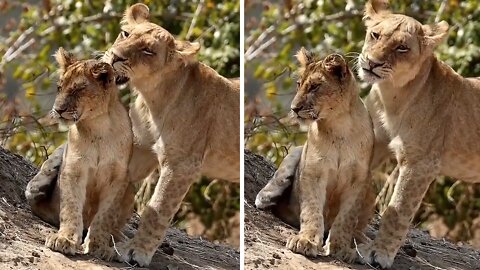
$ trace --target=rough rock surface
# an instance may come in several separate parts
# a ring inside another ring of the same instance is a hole
[[[262,157],[246,150],[244,155],[245,159],[245,221],[244,225],[245,231],[245,269],[309,269],[316,270],[327,269],[331,270],[346,269],[375,269],[369,266],[356,264],[352,265],[346,264],[328,257],[322,257],[314,259],[309,259],[299,254],[295,254],[288,250],[284,246],[289,236],[295,234],[297,230],[287,225],[267,211],[260,211],[256,209],[254,204],[255,196],[259,191],[273,175],[276,167]],[[396,258],[392,269],[399,270],[428,270],[432,269],[467,270],[480,270],[480,252],[468,246],[459,246],[443,240],[434,240],[426,233],[417,229],[411,229],[406,243],[402,248]],[[378,229],[378,217],[367,233],[372,239]]]
[[[50,250],[44,246],[45,236],[56,229],[33,215],[25,201],[23,193],[27,183],[36,172],[36,168],[30,163],[19,156],[11,153],[0,147],[0,270],[15,269],[97,269],[143,269],[121,263],[108,263],[86,255],[67,256]],[[239,269],[240,259],[240,253],[230,247],[214,244],[197,238],[193,238],[176,229],[170,229],[167,234],[164,247],[158,250],[154,257],[149,269],[164,269],[168,270],[193,269]],[[138,217],[134,217],[130,225],[130,231],[125,233],[130,236],[138,221]]]

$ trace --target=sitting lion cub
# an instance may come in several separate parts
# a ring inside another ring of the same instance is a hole
[[[274,211],[287,222],[300,228],[299,234],[292,237],[287,241],[287,247],[294,252],[316,257],[322,248],[324,228],[330,231],[326,244],[326,254],[350,262],[356,258],[356,253],[352,247],[354,234],[358,242],[366,240],[363,231],[373,214],[374,197],[372,186],[369,182],[369,168],[373,147],[374,137],[371,120],[365,107],[358,95],[358,89],[356,82],[345,61],[340,55],[334,54],[327,56],[324,60],[320,60],[314,55],[302,48],[296,56],[301,66],[297,93],[291,105],[292,112],[299,120],[309,122],[308,138],[304,146],[295,148],[285,159],[272,179],[257,195],[256,206],[262,208],[276,204]],[[292,191],[284,197],[285,190],[292,185]]]
[[[114,70],[109,64],[95,60],[78,61],[60,47],[55,56],[61,71],[57,94],[51,115],[70,124],[67,143],[65,147],[59,178],[53,191],[54,197],[45,202],[38,198],[33,198],[32,187],[27,188],[26,195],[32,206],[32,210],[45,220],[60,225],[59,231],[47,237],[46,244],[50,249],[74,255],[82,239],[83,228],[89,228],[84,244],[84,252],[108,260],[112,259],[114,252],[110,246],[111,234],[118,234],[132,211],[128,197],[130,192],[126,174],[132,146],[132,135],[129,117],[126,110],[119,100],[114,80]],[[50,171],[55,172],[54,168],[47,169],[49,164],[44,164],[37,177],[46,177]],[[63,147],[55,152],[63,153]]]

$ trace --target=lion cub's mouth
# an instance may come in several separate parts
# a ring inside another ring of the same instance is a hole
[[[307,110],[296,113],[292,110],[289,112],[289,116],[293,119],[300,122],[301,123],[307,123],[311,121],[314,121],[318,120],[318,115],[312,110]]]
[[[125,76],[120,75],[115,78],[115,82],[117,85],[121,85],[127,83],[129,80],[129,78]]]
[[[63,112],[62,114],[58,113],[55,109],[52,109],[49,114],[51,120],[68,125],[72,125],[77,123],[80,119],[81,114],[80,116],[77,112]]]
[[[382,77],[377,74],[372,70],[364,68],[362,68],[363,71],[369,75],[373,76],[378,79],[383,79]]]

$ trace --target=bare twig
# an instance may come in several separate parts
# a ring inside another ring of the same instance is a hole
[[[269,34],[274,33],[277,28],[279,23],[274,24],[267,28],[255,41],[245,52],[245,60],[246,62],[250,61],[256,57],[270,46],[277,40],[279,36],[284,36],[308,24],[316,24],[324,22],[339,21],[352,18],[361,16],[363,14],[361,10],[353,10],[349,11],[343,11],[335,14],[324,16],[318,19],[307,22],[297,22],[293,25],[278,33],[278,36],[276,36],[272,37],[265,42],[261,42],[266,39]]]
[[[116,244],[114,238],[112,234],[110,234],[112,240],[113,246],[114,249],[119,258],[121,258],[124,263],[125,263],[131,267],[132,269],[136,267],[136,263],[135,265],[130,264],[128,261],[124,260],[123,259],[122,255],[121,255],[116,246]]]
[[[435,17],[435,20],[434,20],[437,24],[440,20],[442,15],[445,10],[446,6],[448,2],[448,0],[443,0],[439,8]]]
[[[372,269],[378,269],[369,263],[368,262],[365,258],[360,252],[358,248],[358,247],[355,237],[353,240],[355,248],[356,251],[359,256],[363,261],[364,262]]]
[[[203,8],[204,4],[204,0],[200,0],[195,11],[194,16],[193,14],[192,20],[186,35],[186,38],[188,41],[192,33],[196,23],[197,19],[200,14],[200,13]]]

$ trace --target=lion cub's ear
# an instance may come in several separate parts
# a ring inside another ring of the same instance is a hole
[[[59,65],[60,69],[62,73],[66,70],[66,68],[72,64],[77,61],[73,55],[65,50],[63,47],[60,47],[56,52],[54,55],[55,58]]]
[[[126,10],[123,18],[122,21],[123,24],[127,23],[128,24],[138,24],[143,22],[148,21],[149,13],[149,9],[147,5],[140,3],[138,3],[133,5]]]
[[[334,77],[340,80],[344,80],[347,77],[348,73],[348,66],[345,60],[341,55],[337,54],[331,54],[326,57],[323,61],[323,66],[326,71]]]
[[[441,21],[441,22],[434,24],[428,25],[424,25],[422,26],[424,33],[424,42],[427,46],[432,47],[434,47],[441,43],[448,34],[449,24],[445,21]]]
[[[391,13],[389,9],[389,1],[387,0],[370,0],[366,3],[365,7],[363,21],[367,21],[371,19],[377,15]]]
[[[180,56],[180,58],[184,61],[185,65],[194,60],[196,55],[200,49],[201,45],[197,42],[180,41],[176,40],[175,40],[174,45],[176,54]]]
[[[297,53],[295,56],[302,67],[306,67],[309,64],[315,61],[315,54],[311,52],[310,52],[303,47],[297,52]]]
[[[112,67],[108,64],[104,62],[98,62],[91,67],[90,71],[92,75],[95,79],[101,83],[106,87],[107,85],[113,81],[113,76],[114,78]]]

